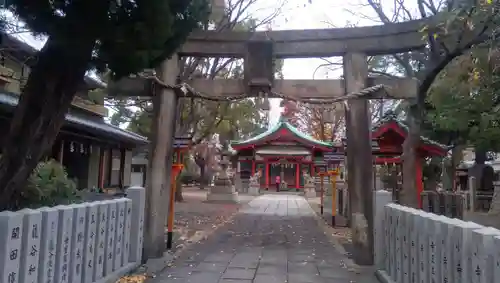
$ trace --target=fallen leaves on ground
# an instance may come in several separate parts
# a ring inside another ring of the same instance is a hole
[[[116,283],[143,283],[147,278],[148,277],[144,274],[136,274],[138,275],[133,275],[125,276],[119,279]]]
[[[189,188],[183,188],[183,193],[184,201],[175,203],[174,231],[173,246],[173,252],[181,250],[194,241],[200,241],[206,239],[208,234],[221,225],[231,220],[238,210],[246,201],[244,200],[237,204],[229,204],[205,203],[207,190],[201,190],[195,186]],[[116,283],[142,283],[147,279],[146,275],[141,273],[125,276],[119,279]],[[168,232],[167,227],[165,227],[165,233]],[[167,266],[172,264],[170,262]]]
[[[206,235],[221,225],[231,220],[232,218],[244,202],[239,204],[232,204],[210,203],[205,202],[206,198],[207,192],[196,187],[183,188],[184,202],[177,202],[175,205],[174,230],[174,252],[180,248],[184,248],[188,244],[192,243],[192,239],[199,240],[206,238]]]

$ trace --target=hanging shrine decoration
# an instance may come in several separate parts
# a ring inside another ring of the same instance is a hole
[[[69,141],[69,152],[74,153],[78,153],[82,155],[88,155],[92,153],[92,149],[90,145],[91,144],[86,144],[78,142],[71,141],[70,143]]]

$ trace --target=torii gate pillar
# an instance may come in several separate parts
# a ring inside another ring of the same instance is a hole
[[[372,162],[366,162],[372,159],[370,126],[368,100],[361,98],[357,99],[346,100],[346,117],[347,153],[349,203],[350,219],[354,248],[354,252],[353,256],[356,263],[362,265],[373,265],[373,200],[372,193],[373,187]],[[365,54],[355,53],[349,53],[344,56],[343,67],[344,65],[345,88],[346,94],[359,91],[365,88],[368,76],[368,69],[367,58]]]
[[[171,172],[176,121],[178,110],[177,111],[178,98],[174,90],[164,88],[155,83],[153,91],[156,93],[153,95],[153,122],[151,131],[152,135],[149,151],[150,154],[146,180],[146,209],[144,241],[144,258],[148,259],[163,257],[166,250],[165,225],[169,209],[170,179]],[[158,69],[158,76],[160,80],[168,84],[176,85],[179,73],[178,64],[179,58],[176,53],[170,59],[166,59]]]

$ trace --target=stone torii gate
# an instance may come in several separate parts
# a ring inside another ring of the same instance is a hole
[[[296,30],[257,32],[235,32],[197,31],[192,33],[186,42],[174,56],[164,62],[159,69],[158,76],[151,80],[143,77],[127,78],[109,85],[108,90],[110,95],[131,96],[152,96],[151,86],[161,86],[153,97],[157,121],[154,122],[153,129],[157,134],[152,141],[153,156],[150,161],[149,180],[147,199],[148,214],[151,219],[146,224],[149,245],[162,245],[164,229],[161,219],[167,210],[165,200],[168,195],[169,185],[170,165],[172,152],[172,142],[175,124],[178,94],[191,96],[195,92],[181,93],[178,78],[178,61],[181,56],[203,57],[244,58],[244,80],[213,80],[195,79],[186,83],[207,98],[226,98],[258,96],[265,92],[271,97],[276,97],[276,93],[299,100],[316,99],[325,101],[361,91],[368,87],[381,84],[385,86],[383,90],[377,91],[366,97],[351,99],[344,102],[345,106],[348,155],[347,154],[349,201],[352,215],[353,243],[355,247],[354,257],[357,264],[373,264],[373,193],[372,162],[365,162],[372,159],[368,98],[383,98],[410,99],[416,97],[418,82],[407,78],[368,78],[367,56],[398,53],[422,48],[426,45],[419,31],[423,23],[419,20],[401,23],[366,27],[311,30]],[[343,56],[344,80],[274,80],[273,59],[326,57]],[[162,256],[148,252],[152,247],[145,246],[147,256]],[[167,169],[167,178],[160,171]]]

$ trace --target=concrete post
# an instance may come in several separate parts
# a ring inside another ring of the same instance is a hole
[[[387,248],[385,245],[385,239],[386,235],[384,232],[384,226],[389,224],[385,220],[385,216],[384,209],[385,205],[392,202],[392,194],[388,191],[382,190],[378,190],[373,192],[375,201],[374,212],[374,225],[375,229],[374,233],[375,243],[375,264],[378,269],[382,269],[384,267],[385,259],[387,255]]]
[[[495,248],[494,243],[494,236],[500,236],[500,231],[490,227],[486,228],[480,229],[473,231],[471,235],[472,255],[472,276],[469,282],[476,283],[480,283],[495,282],[493,279],[494,270],[494,266],[493,261]]]
[[[153,97],[153,106],[154,118],[152,128],[152,135],[149,153],[153,153],[149,160],[146,192],[146,212],[145,216],[146,231],[144,241],[144,255],[145,259],[162,257],[165,251],[165,225],[168,212],[168,200],[170,188],[170,179],[173,150],[173,142],[175,130],[175,122],[177,114],[177,105],[178,99],[174,91],[155,84],[155,89],[156,93]],[[178,57],[175,53],[172,58],[164,61],[161,65],[158,71],[158,76],[160,80],[167,84],[175,85],[177,81],[178,71]]]
[[[147,193],[145,196],[145,192],[144,188],[138,187],[132,187],[127,190],[127,196],[132,200],[132,204],[128,203],[127,208],[127,213],[126,217],[130,219],[126,225],[130,225],[129,244],[129,255],[128,262],[134,262],[139,263],[142,261],[143,255],[142,251],[144,240],[143,242],[144,235],[144,231],[143,227],[144,223],[145,199],[147,198]],[[165,247],[165,242],[163,242],[162,247]]]
[[[18,271],[20,264],[20,253],[22,245],[23,221],[23,214],[18,212],[2,211],[0,214],[0,274],[1,282],[19,282],[19,276]]]
[[[42,216],[39,211],[28,209],[24,209],[18,212],[23,214],[23,225],[22,230],[23,230],[21,247],[20,252],[19,281],[20,283],[37,282],[37,276],[39,261],[39,256],[38,249],[40,246],[40,237]]]
[[[373,174],[370,125],[369,114],[368,100],[364,99],[353,99],[346,102],[347,158],[348,169],[349,175],[348,182],[350,209],[352,214],[351,225],[353,239],[354,251],[353,256],[356,263],[360,264],[373,265],[373,253]],[[344,65],[345,89],[347,93],[359,91],[365,88],[368,71],[367,59],[365,54],[353,53],[349,53],[344,56]]]
[[[473,244],[472,234],[474,230],[480,229],[485,227],[478,224],[471,222],[465,222],[462,228],[462,233],[457,236],[459,236],[458,240],[459,244],[457,246],[461,247],[460,254],[460,262],[457,263],[457,269],[460,269],[460,279],[453,282],[465,283],[469,283],[473,282],[474,272],[472,260],[473,248],[474,242]]]

